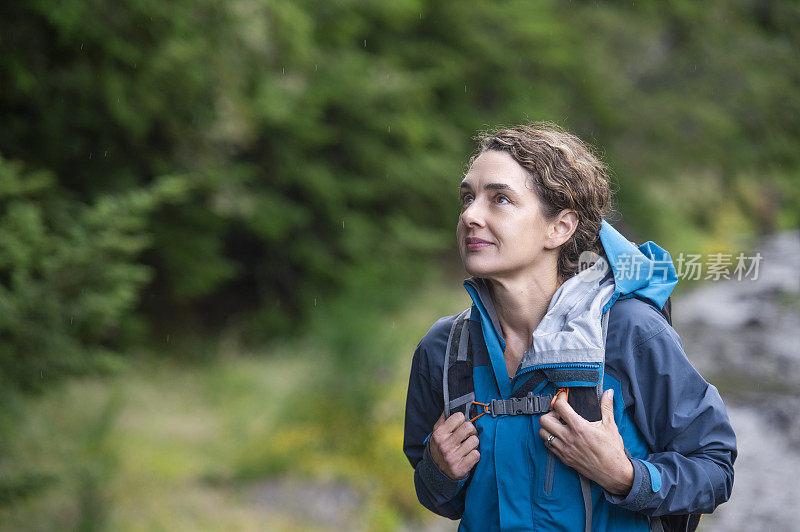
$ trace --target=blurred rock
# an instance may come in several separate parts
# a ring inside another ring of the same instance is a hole
[[[700,372],[719,387],[723,393],[741,396],[773,394],[800,396],[800,231],[782,233],[766,238],[758,250],[762,256],[757,278],[734,279],[711,282],[676,300],[673,309],[675,329],[679,332],[688,356]]]

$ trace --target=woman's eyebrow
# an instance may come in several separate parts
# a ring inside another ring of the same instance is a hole
[[[489,183],[484,186],[484,189],[504,190],[508,190],[513,191],[513,188],[507,184],[503,183]]]
[[[513,191],[513,188],[507,184],[503,183],[489,183],[484,186],[484,189],[502,190],[506,190]],[[472,186],[469,183],[463,182],[460,185],[459,189],[465,189],[472,190]]]

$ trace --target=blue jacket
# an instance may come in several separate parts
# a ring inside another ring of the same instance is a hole
[[[634,485],[625,497],[614,496],[592,483],[593,531],[649,530],[650,516],[711,511],[730,497],[736,453],[735,437],[718,391],[698,374],[685,356],[680,338],[659,311],[678,280],[668,253],[650,242],[637,248],[604,221],[600,236],[613,273],[613,291],[599,310],[608,316],[604,363],[536,365],[536,352],[526,364],[527,353],[513,380],[508,379],[503,356],[504,344],[491,299],[478,278],[464,281],[474,304],[467,325],[473,350],[473,381],[477,401],[505,398],[538,369],[546,376],[534,391],[543,396],[564,385],[592,385],[602,379],[602,389],[614,388],[614,417],[634,467]],[[420,342],[413,357],[406,408],[404,450],[414,469],[415,486],[420,502],[432,512],[461,521],[459,530],[584,530],[584,503],[577,474],[549,452],[539,434],[538,416],[483,416],[476,421],[481,458],[466,479],[452,481],[437,468],[428,451],[427,442],[433,426],[443,410],[442,373],[447,340],[455,315],[438,319]],[[564,382],[557,371],[577,367],[598,369],[596,382]]]

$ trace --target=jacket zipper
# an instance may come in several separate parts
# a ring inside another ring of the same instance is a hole
[[[542,369],[568,368],[575,369],[599,369],[602,364],[594,362],[592,363],[556,363],[537,365],[531,366],[524,368],[517,373],[514,378],[515,381],[520,376],[532,371]]]
[[[546,469],[545,478],[544,493],[548,495],[552,493],[554,478],[555,459],[552,451],[548,450],[547,452]]]

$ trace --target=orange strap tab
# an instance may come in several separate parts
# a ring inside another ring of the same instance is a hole
[[[474,404],[479,405],[484,407],[484,411],[482,412],[476,416],[470,419],[470,422],[474,422],[479,418],[487,413],[488,413],[488,404],[486,403],[479,402],[475,401]]]
[[[559,388],[559,389],[552,399],[550,405],[551,409],[554,408],[554,405],[557,398],[560,393],[564,392],[565,394],[566,399],[568,400],[569,390],[569,388]]]

